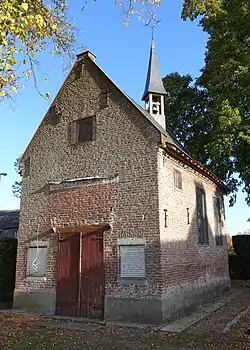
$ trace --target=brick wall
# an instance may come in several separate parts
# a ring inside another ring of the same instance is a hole
[[[17,264],[16,292],[45,291],[55,292],[57,280],[58,258],[58,237],[53,233],[45,234],[51,228],[51,220],[58,226],[77,225],[83,223],[109,223],[112,229],[104,233],[105,282],[106,297],[125,299],[159,299],[168,293],[191,290],[197,281],[203,286],[228,279],[226,248],[226,244],[222,247],[216,246],[213,234],[213,217],[212,196],[217,190],[213,183],[166,155],[163,151],[158,149],[160,134],[151,124],[102,73],[90,59],[84,57],[70,74],[53,103],[57,111],[56,116],[47,115],[25,153],[24,158],[30,157],[30,175],[23,178]],[[118,281],[118,240],[123,238],[143,238],[146,243],[146,284],[123,284]],[[195,182],[199,182],[205,188],[207,199],[207,208],[210,226],[210,246],[202,247],[197,244],[195,204]],[[46,278],[27,278],[27,248],[36,242],[38,230],[39,240],[48,246],[48,265]],[[96,140],[74,146],[69,144],[69,125],[73,120],[96,115]],[[183,177],[183,191],[174,190],[173,175],[173,166],[181,170]],[[167,209],[167,228],[164,227],[164,209]],[[190,213],[190,225],[187,224],[187,206]],[[141,304],[138,310],[142,310]]]
[[[159,192],[160,196],[159,200],[160,220],[161,255],[163,294],[172,291],[180,292],[194,291],[200,287],[221,283],[229,280],[228,271],[228,264],[225,220],[223,217],[223,246],[216,245],[215,238],[214,226],[213,195],[221,196],[221,193],[214,183],[180,162],[167,155],[163,150],[159,150],[158,157],[159,181]],[[205,190],[208,222],[209,244],[208,246],[198,244],[198,240],[196,220],[196,185],[201,186]],[[182,172],[182,190],[176,189],[174,185],[174,168]],[[164,209],[167,209],[167,227],[165,227],[165,218]],[[190,223],[188,225],[187,208],[189,208]]]
[[[38,224],[40,234],[50,228],[52,219],[56,218],[59,225],[74,224],[81,221],[109,221],[113,228],[105,233],[105,269],[106,295],[142,297],[144,295],[160,294],[159,285],[160,249],[158,206],[157,161],[157,143],[160,139],[160,134],[150,123],[104,76],[89,59],[84,59],[84,70],[80,68],[71,74],[60,91],[54,103],[60,116],[53,120],[47,116],[29,146],[24,158],[30,157],[30,176],[23,178],[23,191],[21,203],[19,242],[17,262],[17,276],[16,291],[33,290],[55,290],[57,275],[57,261],[58,243],[54,233],[40,239],[48,243],[48,269],[46,280],[26,279],[26,248],[36,236]],[[118,266],[117,257],[117,239],[126,237],[146,237],[147,265],[147,285],[138,286],[118,284],[117,279]],[[96,114],[96,140],[75,146],[69,145],[68,134],[68,126],[71,121]],[[58,189],[57,185],[49,185],[48,182],[59,182],[63,180],[98,176],[101,179],[116,179],[114,183],[98,183],[76,188]],[[108,90],[108,104],[105,109],[99,98]],[[81,77],[76,75],[81,70]]]

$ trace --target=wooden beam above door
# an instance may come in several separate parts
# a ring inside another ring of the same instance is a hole
[[[54,228],[54,232],[62,234],[63,233],[89,233],[99,231],[105,231],[111,229],[111,226],[108,224],[102,223],[104,224],[84,224],[80,226],[64,227],[56,227]]]

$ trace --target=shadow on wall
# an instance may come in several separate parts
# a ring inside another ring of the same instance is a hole
[[[118,279],[119,264],[118,247],[115,237],[119,239],[124,237],[114,223],[112,231],[104,231],[105,254],[103,258],[103,247],[102,234],[93,232],[85,237],[80,244],[79,234],[65,234],[60,241],[60,258],[59,266],[55,266],[55,275],[59,276],[57,288],[56,303],[56,312],[61,315],[103,318],[105,308],[105,318],[133,322],[158,323],[176,318],[195,309],[202,302],[211,300],[229,286],[229,278],[226,237],[223,235],[223,246],[217,245],[210,222],[207,221],[206,208],[201,191],[199,217],[195,210],[188,223],[187,216],[183,216],[183,224],[188,226],[186,240],[173,240],[174,235],[166,230],[166,240],[161,242],[159,238],[150,240],[147,234],[146,253],[146,279],[132,281],[133,283]],[[197,224],[198,218],[200,227],[204,232],[206,238],[202,240],[202,244],[198,244]],[[47,302],[45,298],[40,308],[46,307]],[[51,233],[40,233],[40,238]],[[80,275],[80,265],[82,271]]]
[[[183,217],[183,225],[188,225],[188,232],[186,240],[167,241],[151,240],[146,246],[146,271],[147,281],[136,280],[127,284],[125,280],[118,279],[119,261],[117,244],[113,244],[111,251],[105,254],[105,267],[103,260],[96,263],[93,257],[95,253],[92,247],[92,256],[89,261],[89,266],[83,266],[83,273],[79,278],[79,260],[75,261],[76,266],[70,273],[69,277],[64,276],[58,283],[58,296],[62,290],[61,302],[58,298],[57,312],[66,315],[76,315],[86,317],[102,318],[104,310],[104,281],[101,277],[105,268],[106,288],[106,295],[109,301],[108,309],[109,315],[105,313],[108,318],[121,320],[159,323],[163,322],[160,313],[163,308],[164,320],[180,317],[180,315],[194,310],[200,303],[211,300],[223,292],[225,288],[229,287],[229,277],[226,236],[222,236],[222,245],[218,244],[213,234],[213,230],[206,214],[207,209],[203,196],[204,188],[200,187],[201,191],[201,202],[200,213],[194,212],[188,224],[188,217]],[[165,299],[165,304],[157,305],[159,297]],[[197,228],[197,222],[199,222],[199,235]],[[160,310],[157,316],[156,309]]]

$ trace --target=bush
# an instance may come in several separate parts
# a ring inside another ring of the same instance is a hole
[[[13,297],[13,294],[15,286],[15,276],[16,264],[17,244],[17,240],[13,238],[2,237],[4,238],[0,238],[0,301],[3,302],[11,301]]]
[[[232,251],[229,254],[229,262],[230,276],[235,279],[241,279],[246,280],[250,279],[250,235],[238,235],[232,237],[234,255]]]

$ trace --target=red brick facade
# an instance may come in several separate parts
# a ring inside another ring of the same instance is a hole
[[[185,302],[170,302],[178,312],[175,312],[163,302],[174,290],[178,297],[188,292],[190,296],[188,303],[198,293],[202,294],[206,288],[212,293],[219,286],[224,287],[229,285],[226,251],[226,242],[222,248],[215,245],[213,230],[212,196],[217,191],[214,183],[166,155],[158,146],[161,140],[161,134],[130,101],[110,81],[89,58],[83,56],[83,65],[79,62],[64,84],[53,104],[56,106],[58,119],[54,119],[47,115],[36,133],[24,155],[24,159],[30,158],[30,175],[23,178],[15,299],[16,307],[37,309],[40,305],[47,313],[54,313],[58,268],[58,235],[49,231],[52,224],[61,227],[79,226],[83,224],[93,224],[108,223],[112,228],[104,233],[105,297],[105,318],[110,319],[122,319],[131,321],[160,322],[182,311]],[[146,279],[141,283],[125,283],[118,278],[119,262],[119,251],[118,242],[122,239],[140,239],[145,241],[146,257]],[[195,209],[195,181],[202,183],[206,190],[210,226],[210,246],[200,247],[197,243]],[[27,248],[37,240],[37,230],[39,226],[39,241],[48,246],[48,254],[46,278],[27,277]],[[69,144],[69,125],[72,121],[95,114],[96,122],[95,139],[77,146]],[[183,191],[175,191],[172,170],[175,165],[181,170],[183,178]],[[168,228],[164,227],[164,209],[167,210]],[[186,208],[190,209],[191,224],[187,224],[187,215]],[[44,301],[42,292],[46,294]],[[30,296],[33,291],[35,297]]]

